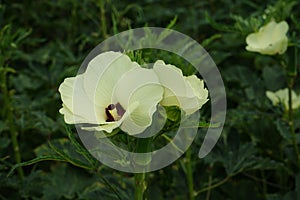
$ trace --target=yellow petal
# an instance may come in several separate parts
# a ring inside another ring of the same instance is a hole
[[[286,107],[284,108],[288,109],[289,106],[288,89],[289,88],[284,88],[286,89],[281,89],[275,92],[267,91],[266,90],[266,95],[271,101],[273,105],[277,105],[281,103]],[[300,95],[298,96],[292,89],[292,108],[295,109],[299,108],[300,106]]]
[[[164,106],[177,106],[186,112],[187,115],[191,114],[198,110],[208,101],[207,96],[208,98],[208,91],[204,87],[204,83],[194,75],[187,77],[183,76],[182,71],[178,68],[172,65],[167,65],[162,61],[157,61],[154,65],[153,69],[156,73],[159,78],[160,82],[164,87],[164,95],[163,100],[159,103]]]
[[[111,104],[112,92],[115,86],[121,77],[127,72],[135,68],[139,68],[140,67],[136,62],[132,62],[128,56],[123,54],[119,52],[106,52],[97,56],[93,59],[89,63],[85,73],[84,82],[84,87],[86,92],[91,100],[97,105],[102,107],[106,107]]]
[[[64,120],[65,118],[66,123],[72,124],[83,123],[100,123],[106,120],[104,118],[105,116],[104,109],[98,106],[95,106],[91,100],[87,96],[83,87],[83,83],[84,73],[75,77],[70,78],[66,78],[59,88],[59,92],[60,92],[63,103],[63,107],[59,112],[64,115]]]
[[[288,31],[289,27],[287,23],[288,22],[282,21],[281,22],[277,24],[272,33],[272,39],[273,41],[280,40],[285,37],[286,37],[286,35]]]
[[[269,55],[282,54],[287,50],[288,40],[286,34],[288,30],[288,24],[284,21],[277,23],[273,21],[271,21],[266,25],[260,28],[258,32],[249,34],[246,38],[246,42],[247,44],[246,49],[247,51],[258,52],[262,54]]]
[[[118,82],[113,92],[113,101],[118,102],[124,107],[127,113],[128,108],[133,104],[139,104],[133,111],[132,107],[129,116],[125,118],[120,128],[124,131],[131,135],[134,135],[140,133],[152,124],[152,116],[156,109],[157,104],[161,101],[163,94],[163,88],[160,84],[159,80],[157,76],[153,71],[149,69],[140,68],[136,68],[131,70],[124,74]]]

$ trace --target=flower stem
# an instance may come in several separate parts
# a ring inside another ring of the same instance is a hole
[[[211,191],[210,188],[207,192],[206,196],[206,200],[209,200],[211,195]],[[209,177],[208,183],[209,187],[211,186],[212,178],[212,177],[210,174]]]
[[[267,190],[267,186],[266,182],[265,173],[262,169],[261,172],[261,176],[263,181],[262,182],[262,186],[263,194],[264,198],[267,198],[267,194],[268,194]]]
[[[288,87],[288,123],[292,141],[293,146],[296,156],[296,163],[298,170],[300,166],[299,157],[299,153],[298,144],[297,144],[295,131],[293,119],[293,108],[292,95],[292,91],[297,74],[298,58],[298,48],[299,47],[295,46],[294,47],[290,49],[290,57],[289,62],[287,65],[284,61],[280,62],[283,67],[286,71]]]
[[[18,134],[15,126],[13,114],[13,108],[11,104],[10,94],[7,87],[7,68],[3,67],[0,68],[1,80],[1,92],[2,90],[4,104],[3,115],[6,116],[6,122],[8,125],[12,143],[13,146],[14,156],[16,164],[20,164],[21,162],[21,157],[18,140],[17,137]],[[21,167],[17,167],[17,171],[21,180],[23,179],[24,175],[24,173]]]
[[[105,12],[105,1],[107,0],[100,0],[98,3],[98,5],[100,9],[100,14],[101,20],[100,18],[101,24],[101,29],[102,35],[104,39],[108,38],[107,28],[107,24]]]
[[[152,138],[138,138],[137,140],[136,153],[138,153],[135,159],[135,164],[138,165],[145,167],[144,166],[148,165],[151,160],[151,157],[144,155],[141,153],[146,153],[150,151],[151,150],[151,146]],[[141,172],[143,173],[137,173],[134,175],[135,181],[135,200],[146,200],[147,198],[146,192],[147,188],[147,177],[145,172]]]
[[[192,165],[191,158],[191,148],[189,148],[186,152],[186,173],[188,185],[189,194],[189,198],[190,200],[194,200],[195,198],[194,184],[193,175]]]
[[[135,200],[142,200],[146,199],[146,197],[145,192],[147,188],[146,175],[145,173],[137,173],[137,175],[136,173],[134,177],[135,179]]]
[[[295,153],[296,155],[296,159],[298,167],[299,167],[299,151],[296,139],[295,128],[294,129],[293,114],[293,109],[292,94],[292,90],[294,83],[295,76],[289,76],[288,79],[288,122],[290,130],[291,138],[292,136],[292,141],[294,148]]]
[[[213,165],[212,163],[209,167],[209,172],[208,183],[208,187],[211,187],[212,183],[212,171]],[[206,200],[209,200],[211,195],[211,190],[210,188],[207,192],[206,196]]]
[[[222,185],[228,181],[231,177],[232,176],[228,176],[219,182],[215,184],[209,186],[198,191],[197,191],[195,196],[197,196],[204,192],[211,190]]]

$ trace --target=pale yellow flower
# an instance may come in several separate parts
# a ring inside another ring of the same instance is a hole
[[[118,127],[123,131],[131,135],[135,135],[143,132],[152,122],[152,116],[157,109],[158,104],[165,106],[179,106],[188,116],[201,108],[208,100],[208,91],[204,87],[204,82],[194,75],[190,76],[183,76],[182,71],[178,68],[172,65],[167,65],[161,60],[155,62],[153,69],[149,69],[143,68],[136,63],[131,61],[129,57],[121,53],[115,52],[106,52],[97,56],[90,61],[85,72],[75,77],[66,78],[59,88],[63,105],[59,112],[64,115],[65,122],[69,124],[82,124],[82,129],[93,131],[102,131],[111,132]]]
[[[279,105],[280,103],[284,105],[285,109],[287,110],[289,106],[288,101],[288,90],[286,87],[285,89],[281,89],[275,92],[270,91],[266,91],[266,95],[271,101],[273,105]],[[292,108],[295,109],[299,108],[300,106],[300,95],[297,95],[293,90],[292,92]]]
[[[288,42],[288,38],[286,35],[289,27],[287,23],[288,22],[282,21],[278,23],[272,21],[260,28],[258,32],[249,34],[246,39],[247,47],[246,45],[246,50],[254,52],[258,52],[262,54],[268,55],[283,54],[287,50]]]
[[[63,103],[63,107],[59,110],[64,116],[66,123],[71,124],[78,124],[83,123],[92,124],[92,126],[83,127],[83,129],[88,130],[104,131],[109,132],[118,127],[125,132],[131,135],[134,135],[143,132],[152,122],[152,116],[156,109],[157,104],[161,101],[163,94],[163,88],[160,83],[156,74],[150,69],[141,68],[136,62],[132,62],[129,57],[121,53],[115,52],[106,52],[97,56],[90,61],[86,70],[83,74],[70,78],[66,78],[59,88]]]

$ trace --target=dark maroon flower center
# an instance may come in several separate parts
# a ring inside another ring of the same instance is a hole
[[[120,103],[116,103],[118,104],[111,104],[106,107],[108,108],[105,108],[105,112],[107,117],[106,122],[110,122],[119,120],[124,114],[125,113],[125,109],[122,107]]]

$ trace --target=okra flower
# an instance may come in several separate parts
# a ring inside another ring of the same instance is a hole
[[[135,135],[144,131],[152,122],[152,116],[156,110],[158,104],[165,106],[179,106],[188,116],[201,108],[208,100],[208,91],[204,87],[204,83],[194,75],[185,77],[180,69],[172,65],[167,65],[161,60],[155,62],[153,69],[148,69],[140,67],[136,62],[132,62],[129,57],[121,53],[115,52],[107,52],[99,55],[90,61],[85,72],[75,77],[66,78],[59,88],[63,105],[59,112],[64,115],[65,122],[69,124],[83,124],[83,129],[90,130],[112,132],[112,130],[118,127],[122,130],[130,135]]]
[[[163,94],[163,89],[155,73],[150,69],[141,68],[136,62],[132,62],[129,57],[121,53],[115,52],[105,52],[92,59],[84,73],[71,78],[66,78],[59,88],[64,107],[60,108],[60,113],[64,115],[65,123],[72,124],[91,124],[88,126],[84,126],[83,129],[110,132],[117,127],[131,135],[139,134],[148,127],[152,121],[152,116],[156,109],[157,104],[161,101]]]
[[[254,52],[259,52],[259,53],[268,55],[283,54],[287,49],[288,43],[288,39],[286,35],[287,32],[289,27],[287,23],[288,22],[282,21],[278,23],[271,21],[266,25],[260,28],[258,32],[249,34],[246,39],[246,42],[248,46],[246,46],[246,50]]]
[[[266,92],[266,96],[271,100],[272,104],[276,106],[276,105],[280,104],[280,103],[284,105],[284,106],[287,111],[289,106],[288,103],[288,90],[286,87],[285,89],[281,89],[275,92],[267,91]],[[292,93],[292,109],[296,109],[300,107],[300,95],[297,95],[293,90]]]
[[[204,84],[203,80],[198,79],[195,75],[189,76],[183,76],[182,71],[178,68],[170,64],[166,65],[162,60],[159,60],[154,63],[153,69],[159,78],[160,83],[164,86],[164,93],[163,98],[160,104],[164,106],[177,106],[184,110],[187,115],[189,115],[195,112],[201,108],[208,100],[208,90],[204,88]]]

